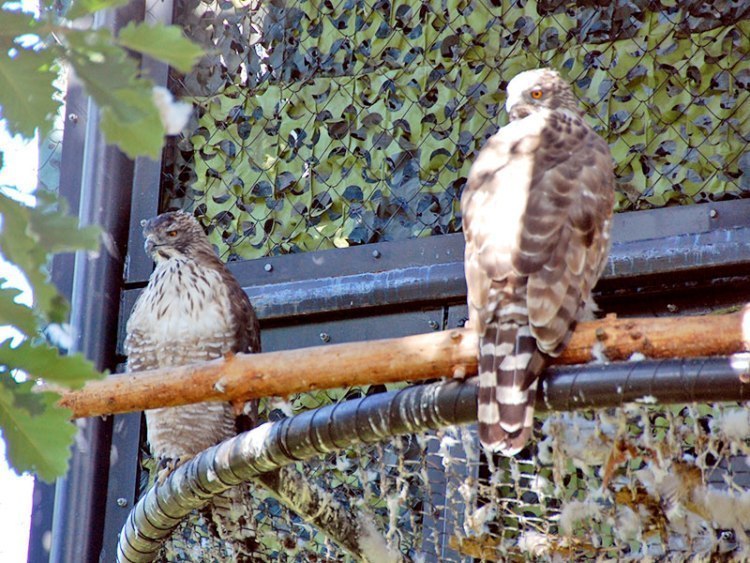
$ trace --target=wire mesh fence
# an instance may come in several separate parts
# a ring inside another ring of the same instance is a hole
[[[209,56],[189,76],[174,76],[173,89],[192,98],[199,110],[188,132],[167,153],[163,191],[165,207],[191,208],[208,228],[225,259],[247,258],[455,232],[461,229],[458,201],[472,160],[487,138],[506,122],[503,87],[519,71],[546,65],[557,68],[572,82],[592,124],[610,143],[619,176],[618,211],[747,196],[750,186],[749,116],[750,72],[743,62],[750,54],[750,8],[745,2],[631,2],[595,3],[471,0],[396,3],[385,0],[277,0],[240,4],[183,0],[175,13],[190,36],[211,48]]]

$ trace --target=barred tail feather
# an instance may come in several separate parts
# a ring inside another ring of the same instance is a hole
[[[547,363],[544,355],[539,351],[525,319],[511,318],[488,324],[480,339],[478,420],[480,441],[487,449],[507,455],[514,455],[522,449],[531,435],[538,377]]]

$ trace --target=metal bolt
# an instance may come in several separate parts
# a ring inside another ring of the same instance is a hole
[[[322,342],[327,343],[331,340],[329,339],[331,339],[329,334],[324,332],[320,332],[319,336]]]
[[[121,497],[117,499],[116,502],[119,507],[125,507],[129,504],[128,503],[127,499]]]
[[[709,217],[714,218],[718,217],[718,211],[715,209],[710,209],[709,213]]]
[[[674,313],[678,311],[679,309],[677,305],[673,304],[667,304],[666,308],[670,313]]]
[[[267,272],[271,272],[273,269],[273,268],[272,264],[268,263],[267,262],[264,266],[264,270]]]
[[[68,120],[76,125],[80,117],[75,113],[70,113],[68,116]]]
[[[430,320],[428,323],[431,329],[436,330],[440,327],[439,326],[438,323],[434,320]]]
[[[381,253],[378,249],[372,251],[372,256],[376,259],[380,258],[381,257]]]

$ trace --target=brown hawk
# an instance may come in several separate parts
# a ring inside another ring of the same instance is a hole
[[[147,286],[139,297],[127,322],[125,346],[128,371],[173,367],[216,359],[229,353],[260,352],[259,323],[249,300],[237,281],[216,255],[201,227],[192,215],[182,212],[170,212],[142,223],[146,251],[157,264]],[[178,463],[184,462],[206,449],[237,434],[237,415],[231,403],[208,402],[146,411],[147,437],[151,451],[159,466],[173,467]],[[248,539],[254,533],[246,527],[252,516],[243,496],[248,489],[240,487],[229,491],[215,500],[214,506],[206,510],[212,522],[207,524],[226,541],[241,539],[241,544],[216,548],[226,557],[237,559],[246,549]]]
[[[508,83],[506,107],[510,122],[487,141],[471,168],[461,201],[465,241],[465,270],[468,291],[469,325],[479,336],[479,384],[478,417],[480,441],[486,448],[512,456],[521,450],[531,434],[537,381],[550,357],[558,355],[566,345],[604,267],[610,244],[610,233],[614,196],[613,161],[607,144],[586,122],[570,87],[555,70],[541,69],[522,72]]]
[[[157,262],[148,284],[137,300],[127,324],[125,345],[129,371],[179,366],[216,359],[230,353],[259,352],[261,347],[258,321],[250,302],[240,285],[216,255],[198,222],[186,212],[171,212],[143,222],[146,252]],[[329,492],[310,481],[293,464],[258,476],[257,483],[265,489],[263,496],[248,482],[213,498],[212,504],[183,522],[162,550],[162,559],[173,561],[257,561],[256,527],[265,516],[252,513],[269,494],[351,553],[360,554],[374,533],[366,524],[370,518],[358,508],[341,504]],[[147,437],[151,451],[159,466],[170,468],[191,458],[205,449],[234,436],[249,425],[238,425],[237,411],[230,403],[206,402],[197,404],[146,411]],[[255,402],[248,402],[243,410],[254,410]]]
[[[230,353],[260,351],[259,323],[249,300],[237,281],[217,256],[198,222],[190,214],[173,211],[144,222],[145,250],[157,263],[148,285],[137,300],[127,324],[125,347],[129,372],[179,366],[216,359]],[[236,434],[236,414],[230,404],[214,402],[151,410],[146,412],[148,442],[154,456],[161,461],[185,461],[205,449]]]

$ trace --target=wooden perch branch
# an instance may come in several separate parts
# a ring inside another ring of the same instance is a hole
[[[322,346],[287,351],[235,356],[196,365],[112,376],[104,381],[89,382],[82,390],[63,393],[59,405],[72,409],[75,418],[127,412],[206,401],[224,401],[286,395],[319,389],[426,379],[454,375],[471,375],[476,373],[477,340],[466,328],[400,338]],[[592,350],[596,343],[609,360],[624,360],[637,352],[651,358],[679,358],[727,355],[750,350],[750,325],[743,333],[743,321],[746,315],[750,324],[750,305],[740,312],[716,316],[620,319],[611,316],[601,320],[580,324],[566,350],[555,364],[582,364],[592,360]]]

